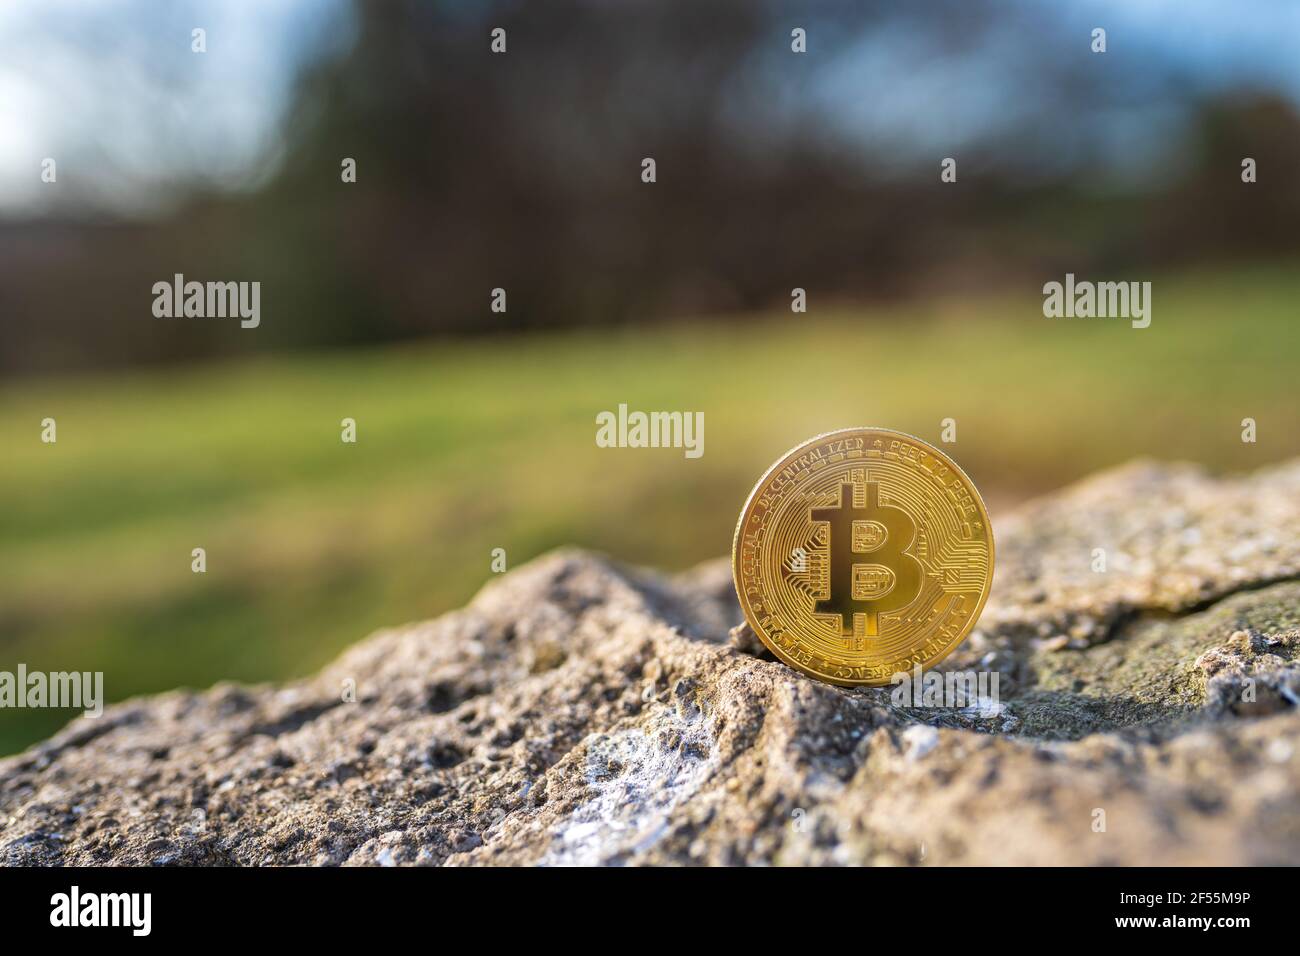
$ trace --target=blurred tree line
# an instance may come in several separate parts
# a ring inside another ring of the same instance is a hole
[[[1154,269],[1295,251],[1300,197],[1300,116],[1282,90],[1208,87],[1195,81],[1192,64],[1117,45],[1102,57],[1089,52],[1086,34],[1055,21],[1049,4],[723,1],[393,2],[358,3],[356,41],[344,56],[315,64],[300,77],[278,172],[254,194],[195,192],[182,208],[161,219],[112,220],[90,215],[0,222],[0,367],[6,373],[171,361],[260,350],[389,341],[432,334],[475,334],[787,308],[792,287],[806,287],[813,309],[832,302],[1037,285],[1066,271],[1136,280]],[[263,322],[254,334],[220,320],[161,320],[151,316],[151,285],[178,272],[193,280],[261,280]],[[983,66],[1001,78],[985,115],[964,113],[949,136],[953,108]],[[1174,127],[1142,125],[1148,109],[1183,116]],[[339,164],[348,156],[357,161],[358,183],[342,183]],[[957,183],[940,183],[940,161],[958,159]],[[1258,161],[1259,183],[1241,183],[1244,156]],[[808,53],[792,53],[790,30],[807,29]],[[508,312],[490,311],[491,289],[508,291]],[[507,30],[507,53],[490,51],[489,32]],[[909,107],[920,90],[932,89],[934,110]],[[641,182],[642,158],[657,162],[657,183]],[[873,126],[871,105],[902,117]]]

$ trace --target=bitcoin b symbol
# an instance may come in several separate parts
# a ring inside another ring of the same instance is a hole
[[[944,452],[902,432],[861,426],[815,436],[779,458],[758,481],[742,509],[733,540],[732,568],[738,600],[747,622],[767,649],[785,664],[813,678],[845,686],[885,686],[896,673],[936,664],[970,634],[988,597],[993,577],[994,543],[987,512],[974,484]]]
[[[841,635],[851,640],[861,636],[878,636],[878,614],[902,609],[919,596],[923,570],[918,560],[908,552],[916,536],[916,523],[902,508],[879,504],[879,483],[869,481],[865,483],[866,503],[862,509],[853,507],[854,484],[844,482],[840,489],[840,501],[837,507],[811,509],[811,521],[828,523],[830,567],[830,593],[828,598],[815,601],[814,613],[839,616]],[[871,555],[868,561],[857,560],[864,555]]]

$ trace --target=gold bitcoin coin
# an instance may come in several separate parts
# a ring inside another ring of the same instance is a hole
[[[893,430],[865,427],[818,435],[788,452],[761,477],[742,510],[733,542],[733,573],[740,604],[751,628],[779,660],[816,678],[842,685],[884,685],[897,673],[933,665],[953,650],[974,627],[992,586],[994,543],[986,508],[973,483],[949,457],[920,439]]]

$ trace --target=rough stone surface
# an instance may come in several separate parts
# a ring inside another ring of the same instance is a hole
[[[0,860],[10,864],[823,864],[1284,864],[1300,859],[1300,461],[1240,478],[1217,481],[1190,467],[1139,464],[1104,474],[997,521],[998,565],[994,591],[978,630],[941,669],[997,671],[1000,699],[964,709],[893,704],[890,688],[848,690],[814,682],[770,659],[739,621],[725,560],[671,578],[623,568],[571,550],[546,556],[491,583],[468,607],[431,622],[376,634],[314,678],[285,687],[221,685],[202,693],[176,692],[114,706],[98,720],[79,719],[46,743],[0,763]],[[1095,548],[1106,549],[1106,571],[1094,571]],[[342,700],[348,680],[355,681],[356,702]]]

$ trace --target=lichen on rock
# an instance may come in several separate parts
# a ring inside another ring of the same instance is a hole
[[[551,553],[492,582],[463,611],[371,636],[313,678],[282,687],[224,685],[123,702],[0,764],[0,860],[9,864],[854,864],[1092,864],[1289,863],[1300,856],[1300,462],[1219,481],[1186,466],[1128,465],[1029,505],[996,523],[999,569],[979,628],[941,669],[997,671],[1000,698],[995,709],[898,706],[887,688],[846,689],[818,683],[772,660],[741,624],[725,560],[675,576],[632,570],[579,550]]]

